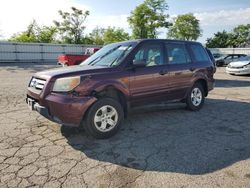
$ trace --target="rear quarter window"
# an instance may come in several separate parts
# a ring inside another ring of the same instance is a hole
[[[168,43],[164,45],[167,51],[167,60],[168,64],[187,64],[191,62],[191,60],[187,50],[185,44],[173,43]]]
[[[205,49],[199,44],[192,44],[191,43],[190,48],[194,56],[194,60],[197,62],[207,62],[209,61],[209,57],[205,51]]]

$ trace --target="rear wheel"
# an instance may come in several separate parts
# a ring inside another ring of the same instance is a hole
[[[98,139],[101,139],[108,138],[114,135],[119,129],[124,118],[123,108],[119,102],[111,98],[101,98],[95,103],[91,106],[87,113],[84,124],[84,128],[88,134]]]
[[[186,100],[187,107],[189,110],[196,111],[201,109],[204,103],[205,98],[205,94],[203,86],[199,83],[196,83],[189,92]]]

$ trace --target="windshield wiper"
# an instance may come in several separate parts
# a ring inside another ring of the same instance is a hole
[[[123,52],[120,56],[115,59],[109,66],[112,67],[113,64],[121,59],[131,46],[130,44]]]
[[[118,46],[110,50],[105,54],[104,55],[97,58],[88,64],[93,66],[100,61],[102,59],[113,52],[114,51],[120,47],[121,46]]]

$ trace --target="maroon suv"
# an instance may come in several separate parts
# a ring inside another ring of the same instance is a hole
[[[136,106],[167,101],[180,101],[185,102],[189,110],[200,110],[209,91],[213,89],[214,85],[214,77],[215,67],[211,58],[208,52],[200,43],[174,40],[169,40],[145,39],[111,44],[104,47],[86,60],[78,66],[60,68],[36,73],[32,78],[29,84],[27,94],[27,102],[30,108],[38,112],[45,117],[55,122],[66,125],[77,126],[83,126],[88,133],[97,138],[107,138],[115,134],[118,130],[123,120],[127,115],[130,108]]]

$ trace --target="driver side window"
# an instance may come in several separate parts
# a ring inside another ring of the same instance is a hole
[[[148,67],[152,66],[163,65],[163,58],[162,49],[160,44],[156,44],[154,45],[145,45],[138,50],[134,58],[134,62],[136,60],[145,60],[146,62],[146,66]]]

